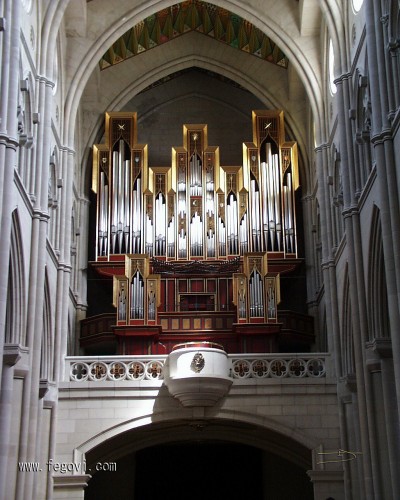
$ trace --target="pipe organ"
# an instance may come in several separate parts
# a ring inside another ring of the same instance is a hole
[[[207,125],[183,125],[183,146],[173,146],[171,166],[148,166],[147,146],[137,144],[137,113],[106,113],[105,144],[94,145],[93,164],[93,190],[97,194],[96,237],[96,262],[92,264],[101,272],[113,276],[113,303],[117,310],[116,327],[131,328],[130,336],[134,337],[136,326],[143,336],[143,327],[156,327],[158,337],[176,330],[192,339],[209,334],[211,341],[219,323],[221,333],[245,332],[247,324],[259,332],[277,331],[280,296],[280,274],[293,266],[297,258],[295,192],[298,187],[297,143],[285,141],[283,113],[279,111],[253,111],[253,142],[243,143],[243,164],[238,166],[220,166],[218,147],[209,146]],[[205,313],[208,321],[197,321]]]
[[[160,297],[160,275],[150,274],[149,256],[141,254],[133,255],[125,255],[124,270],[124,275],[117,274],[113,276],[113,304],[117,310],[117,325],[155,325],[157,318],[157,309],[160,305],[159,301]]]

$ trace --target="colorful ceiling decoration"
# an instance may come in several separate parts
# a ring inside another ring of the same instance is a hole
[[[100,68],[104,69],[169,41],[190,31],[197,31],[238,49],[283,67],[287,68],[288,60],[278,46],[273,42],[260,30],[244,19],[224,9],[209,3],[198,0],[187,0],[160,11],[131,28],[110,47],[100,60]]]

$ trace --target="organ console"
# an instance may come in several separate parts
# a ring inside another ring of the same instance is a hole
[[[297,144],[285,141],[283,111],[253,111],[253,142],[243,143],[243,164],[238,166],[221,166],[219,158],[219,148],[208,145],[207,125],[190,124],[183,126],[183,145],[172,148],[171,166],[161,167],[148,165],[147,145],[137,144],[137,113],[105,113],[105,143],[93,147],[93,190],[97,195],[96,236],[96,259],[92,264],[101,273],[113,277],[113,303],[116,309],[114,334],[122,339],[119,350],[126,354],[157,352],[160,344],[170,349],[176,340],[215,340],[239,352],[250,338],[257,337],[254,350],[272,350],[279,332],[278,306],[280,301],[280,275],[298,264],[295,203],[295,192],[298,187]]]

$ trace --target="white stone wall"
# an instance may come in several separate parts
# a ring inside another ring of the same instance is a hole
[[[96,446],[103,450],[100,455],[111,461],[118,459],[120,451],[112,449],[112,440],[126,433],[127,442],[135,441],[143,428],[155,430],[146,436],[146,446],[168,442],[175,437],[170,427],[159,430],[161,424],[189,429],[191,425],[206,425],[210,422],[224,422],[223,438],[235,442],[242,442],[259,447],[267,446],[264,434],[271,431],[279,443],[279,437],[307,448],[317,461],[322,459],[322,451],[337,454],[340,447],[339,421],[335,380],[322,378],[318,379],[301,379],[235,380],[227,396],[213,407],[203,407],[185,408],[168,393],[163,381],[75,382],[65,382],[60,385],[57,425],[55,462],[68,464],[73,463],[80,464]],[[241,425],[252,428],[252,437],[242,437],[240,429]],[[314,465],[317,473],[326,469],[325,465]],[[186,439],[193,438],[192,434],[186,430]],[[144,446],[141,436],[136,447]],[[86,463],[86,473],[90,473],[87,468],[94,465]]]

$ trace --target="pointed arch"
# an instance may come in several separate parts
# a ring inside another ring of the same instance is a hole
[[[350,284],[348,272],[348,265],[346,265],[343,290],[342,317],[341,331],[340,335],[341,339],[340,351],[341,371],[341,376],[347,377],[350,374],[355,373],[354,347],[353,338],[352,318],[351,309],[350,288]]]
[[[18,91],[18,105],[17,110],[18,132],[18,139],[19,143],[17,165],[17,170],[26,190],[29,194],[33,194],[32,170],[29,166],[32,158],[32,153],[34,144],[33,123],[33,109],[35,109],[35,97],[34,93],[35,83],[31,72],[24,74],[20,66],[20,83]]]
[[[59,212],[59,188],[58,184],[59,172],[59,153],[57,148],[55,145],[49,159],[48,192],[48,206],[50,218],[48,225],[48,239],[54,250],[58,249],[59,242],[58,240]]]
[[[338,247],[344,233],[344,226],[342,214],[343,206],[342,170],[340,154],[334,143],[331,148],[330,162],[331,188],[330,190],[332,206],[331,216],[332,220],[333,244],[334,249]]]
[[[54,364],[54,344],[52,324],[51,305],[49,281],[48,275],[46,269],[45,277],[43,311],[43,325],[41,343],[40,373],[40,378],[47,381],[53,380]]]
[[[313,224],[314,246],[314,255],[315,281],[316,291],[320,290],[323,282],[322,273],[322,247],[321,224],[321,220],[320,207],[318,199],[315,199],[313,203]]]
[[[369,252],[368,275],[368,314],[369,312],[368,320],[369,324],[370,340],[377,338],[390,338],[389,317],[388,301],[386,280],[384,254],[382,239],[382,228],[379,208],[375,204],[370,224],[371,230]]]
[[[26,323],[25,284],[25,276],[23,254],[23,241],[18,211],[16,209],[12,214],[12,219],[9,266],[9,274],[7,296],[6,325],[5,339],[6,343],[25,345],[26,339]]]

